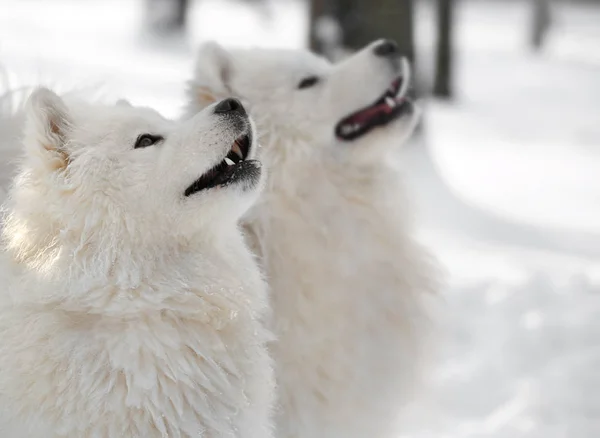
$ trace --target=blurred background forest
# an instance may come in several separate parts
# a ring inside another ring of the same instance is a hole
[[[394,38],[414,64],[414,93],[425,110],[420,131],[401,152],[407,180],[418,208],[419,234],[440,258],[447,272],[447,286],[441,293],[442,309],[439,321],[441,346],[427,389],[405,418],[405,438],[518,438],[600,438],[600,169],[600,1],[557,0],[0,0],[0,64],[4,71],[0,87],[20,88],[42,83],[59,90],[84,89],[107,98],[126,97],[135,104],[152,106],[171,118],[180,115],[185,81],[191,76],[194,51],[200,41],[215,39],[225,45],[312,49],[335,61],[377,38]]]
[[[415,65],[415,0],[307,0],[309,12],[309,48],[313,51],[322,54],[332,60],[336,60],[353,51],[358,50],[376,39],[385,37],[397,41],[406,57]],[[432,89],[434,96],[442,98],[452,98],[454,14],[456,0],[434,0],[436,30],[435,75]],[[165,36],[185,34],[192,5],[190,0],[145,0],[147,25],[155,34]],[[532,50],[538,51],[542,49],[549,29],[552,23],[552,0],[529,0],[529,16],[528,43]],[[268,15],[270,3],[266,0],[245,0],[245,2],[254,5]]]

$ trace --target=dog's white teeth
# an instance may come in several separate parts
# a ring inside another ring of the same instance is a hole
[[[236,154],[240,157],[239,158],[243,160],[244,157],[242,152],[239,146],[236,141],[233,146],[231,150]]]
[[[385,98],[385,102],[390,108],[394,108],[396,106],[396,102],[393,98],[389,97],[387,97]]]
[[[354,133],[360,130],[361,129],[361,125],[359,124],[349,124],[347,125],[343,125],[341,129],[342,129],[342,134],[347,135]]]
[[[226,157],[225,160],[226,163],[231,166],[235,165],[235,163],[230,158]]]

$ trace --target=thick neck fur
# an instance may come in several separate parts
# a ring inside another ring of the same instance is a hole
[[[26,280],[28,293],[20,292],[19,301],[58,303],[75,311],[101,313],[114,306],[126,314],[129,309],[120,302],[133,295],[142,297],[146,294],[166,297],[195,289],[195,293],[212,294],[221,289],[225,291],[240,289],[245,284],[250,291],[262,288],[261,280],[255,273],[251,255],[247,252],[239,232],[233,225],[230,229],[215,229],[186,236],[178,235],[176,229],[171,233],[141,233],[136,226],[125,219],[119,222],[95,222],[90,216],[64,224],[35,210],[45,201],[32,202],[21,190],[8,204],[9,212],[4,215],[3,238],[6,254],[12,265],[14,274]],[[160,300],[146,300],[143,305],[160,309]],[[136,303],[130,310],[135,313],[140,303]],[[11,204],[17,204],[20,208],[11,208]],[[247,268],[250,272],[242,272]]]
[[[251,234],[259,237],[263,257],[279,257],[272,251],[279,251],[269,243],[275,238],[278,243],[282,227],[289,233],[304,233],[317,239],[324,245],[320,250],[327,250],[329,241],[332,252],[339,252],[338,257],[356,258],[355,252],[343,253],[334,241],[345,246],[360,247],[360,239],[380,239],[403,244],[414,244],[410,235],[413,230],[410,203],[405,193],[401,176],[391,160],[381,160],[375,163],[349,163],[344,157],[345,151],[336,151],[333,147],[345,147],[337,145],[319,145],[308,144],[308,139],[295,139],[285,138],[285,145],[278,144],[284,140],[267,135],[262,140],[265,149],[271,150],[263,159],[268,162],[269,176],[266,188],[259,201],[245,217],[245,227],[251,229]],[[280,247],[280,252],[289,250]]]

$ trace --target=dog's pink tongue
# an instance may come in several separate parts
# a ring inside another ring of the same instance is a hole
[[[357,123],[363,123],[368,121],[378,115],[382,113],[389,113],[393,110],[387,104],[383,103],[368,108],[358,113],[352,117],[352,122]]]

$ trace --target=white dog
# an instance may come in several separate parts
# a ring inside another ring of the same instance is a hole
[[[34,438],[271,437],[270,414],[275,383],[266,343],[272,338],[264,322],[269,304],[264,283],[236,223],[255,199],[262,184],[259,161],[252,160],[255,138],[251,122],[238,100],[229,99],[212,106],[185,123],[169,122],[153,110],[122,104],[110,106],[66,101],[45,88],[36,90],[28,103],[23,144],[25,152],[7,202],[2,234],[4,246],[2,271],[4,284],[0,296],[0,435],[4,438]]]
[[[260,257],[270,284],[277,342],[272,345],[281,404],[276,420],[277,436],[287,438],[396,437],[396,421],[400,407],[409,400],[418,374],[428,326],[427,299],[436,284],[435,264],[412,236],[410,213],[398,171],[394,165],[394,153],[413,131],[418,111],[406,96],[409,69],[392,41],[378,41],[336,66],[308,52],[252,49],[227,50],[212,42],[201,47],[189,93],[188,117],[222,96],[239,96],[256,120],[262,148],[259,154],[269,173],[267,188],[244,219],[248,239]]]

